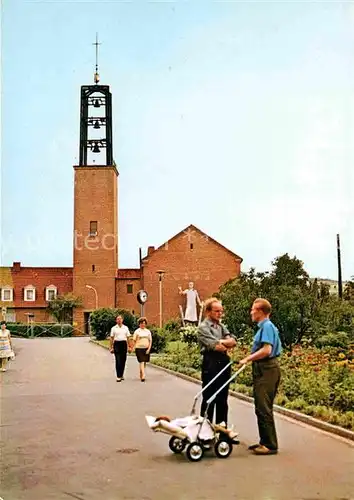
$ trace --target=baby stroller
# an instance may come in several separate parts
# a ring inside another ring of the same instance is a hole
[[[150,416],[145,417],[150,428],[155,432],[162,432],[171,436],[169,442],[169,447],[172,452],[179,454],[183,452],[186,447],[186,456],[190,461],[195,462],[199,461],[203,458],[205,451],[214,448],[215,453],[218,458],[227,458],[232,452],[234,444],[240,444],[236,438],[237,434],[223,423],[219,424],[214,424],[209,421],[207,417],[207,413],[210,405],[221,391],[241,373],[245,369],[246,365],[244,365],[229,378],[207,401],[207,406],[204,416],[195,415],[195,409],[198,400],[203,393],[227,368],[231,366],[233,362],[230,362],[200,391],[196,394],[190,415],[182,418],[171,419],[165,416],[156,417]]]

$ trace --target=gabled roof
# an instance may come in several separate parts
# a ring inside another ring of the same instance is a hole
[[[167,244],[181,236],[184,232],[187,235],[193,232],[197,232],[207,240],[209,240],[218,246],[232,255],[236,259],[241,262],[244,260],[240,256],[230,250],[214,239],[208,235],[192,224],[187,227],[175,235],[157,248],[148,255],[147,255],[141,260],[143,261],[147,260],[149,257],[162,249],[164,249]]]

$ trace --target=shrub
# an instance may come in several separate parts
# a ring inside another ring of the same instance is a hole
[[[127,326],[131,333],[137,328],[137,318],[127,310],[122,309],[104,308],[95,310],[90,317],[90,322],[92,330],[97,340],[102,340],[106,339],[109,334],[111,329],[116,323],[116,317],[119,315],[123,316],[123,323]]]
[[[190,325],[188,326],[182,327],[180,330],[180,336],[181,340],[190,346],[198,345],[198,327]]]
[[[7,326],[10,331],[11,335],[18,336],[26,338],[39,337],[68,337],[73,335],[73,326],[69,324],[33,324],[32,326],[23,324],[8,324]]]
[[[166,358],[171,362],[181,367],[191,367],[194,369],[199,371],[201,368],[201,359],[200,350],[198,346],[194,345],[189,345],[185,343],[180,341],[176,341],[168,344],[165,351],[166,353]]]
[[[9,330],[11,335],[16,336],[24,337],[28,337],[30,334],[29,326],[28,325],[20,324],[9,324],[8,322],[7,326],[8,330]]]
[[[347,333],[345,332],[338,332],[334,333],[328,333],[324,335],[319,337],[315,342],[316,347],[323,347],[328,346],[333,347],[346,348],[349,344],[350,339],[349,338]]]
[[[163,328],[158,328],[154,326],[153,326],[149,328],[151,332],[152,336],[152,343],[151,352],[154,353],[158,353],[162,351],[163,351],[166,346],[167,342],[166,335]]]
[[[164,329],[165,334],[167,342],[176,341],[180,339],[180,337],[181,321],[177,319],[171,319],[167,322],[166,322],[163,329]]]

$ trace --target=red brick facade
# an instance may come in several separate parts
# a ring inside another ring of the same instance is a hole
[[[97,238],[88,238],[89,243],[88,248],[80,248],[74,249],[75,268],[40,268],[22,267],[16,262],[12,268],[2,268],[0,275],[0,287],[13,287],[13,302],[0,302],[0,306],[6,306],[9,312],[16,312],[16,321],[27,322],[27,313],[32,313],[36,322],[44,322],[52,320],[46,311],[47,303],[45,293],[46,287],[53,285],[57,288],[58,295],[70,292],[83,298],[84,307],[75,311],[74,320],[78,333],[87,333],[88,314],[96,307],[96,299],[94,291],[85,287],[89,285],[96,289],[98,298],[98,307],[117,307],[127,309],[138,315],[141,313],[141,307],[137,300],[137,293],[141,288],[148,292],[148,299],[143,312],[148,318],[149,323],[158,325],[160,321],[159,278],[158,271],[164,271],[162,283],[162,319],[163,323],[172,318],[178,318],[180,304],[185,310],[185,297],[178,294],[178,287],[187,288],[189,282],[193,281],[201,299],[204,300],[218,291],[220,286],[228,280],[239,275],[242,259],[203,232],[191,225],[158,248],[149,247],[148,253],[142,260],[141,269],[114,269],[114,248],[110,250],[99,248],[100,232]],[[35,286],[36,296],[34,302],[24,302],[24,288],[29,285]],[[83,221],[97,220],[100,227],[101,215],[93,211]],[[86,230],[82,221],[82,231]],[[95,272],[91,271],[95,264]],[[114,276],[110,276],[113,269]]]
[[[53,321],[46,309],[48,302],[46,299],[46,288],[52,286],[56,287],[58,296],[73,291],[73,268],[53,268],[21,267],[20,262],[15,262],[11,268],[0,268],[0,289],[8,288],[12,290],[13,301],[0,301],[0,307],[6,307],[8,320],[14,319],[19,322],[27,322],[28,318],[28,314],[34,314],[34,320],[38,322],[44,322]],[[25,301],[25,287],[33,286],[35,290],[34,297],[35,301]]]
[[[179,285],[184,289],[188,288],[188,282],[193,281],[201,299],[204,300],[218,291],[220,286],[228,280],[239,275],[240,271],[240,266],[242,259],[221,245],[194,226],[189,226],[156,250],[150,250],[150,254],[142,260],[142,272],[144,287],[148,294],[148,298],[144,312],[150,323],[159,324],[160,316],[159,283],[159,277],[157,271],[165,271],[162,281],[162,323],[169,319],[180,317],[179,304],[185,309],[185,298],[178,293]]]
[[[118,172],[114,166],[75,166],[74,207],[73,294],[83,298],[84,308],[74,310],[74,322],[81,331],[87,331],[87,327],[88,313],[97,307],[114,307],[117,301],[116,294],[116,276],[118,264],[117,217],[117,182]],[[93,226],[98,231],[92,232]]]

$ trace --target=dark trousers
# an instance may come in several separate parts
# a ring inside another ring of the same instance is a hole
[[[260,444],[272,450],[278,450],[278,445],[273,413],[273,404],[277,391],[280,380],[280,370],[278,360],[274,358],[272,359],[260,360],[252,363],[253,381],[253,392],[260,439]]]
[[[114,350],[115,359],[116,365],[116,370],[117,378],[122,378],[124,374],[125,367],[127,356],[127,342],[125,341],[115,341],[113,346]]]
[[[204,388],[230,361],[227,355],[213,351],[204,353],[202,364],[202,387]],[[229,383],[218,395],[214,401],[209,405],[207,416],[210,422],[213,422],[214,414],[215,409],[215,423],[217,424],[223,422],[227,425],[228,419],[228,397]],[[207,406],[207,400],[231,377],[231,367],[228,367],[203,393],[203,398],[201,406],[201,416],[204,417]]]

